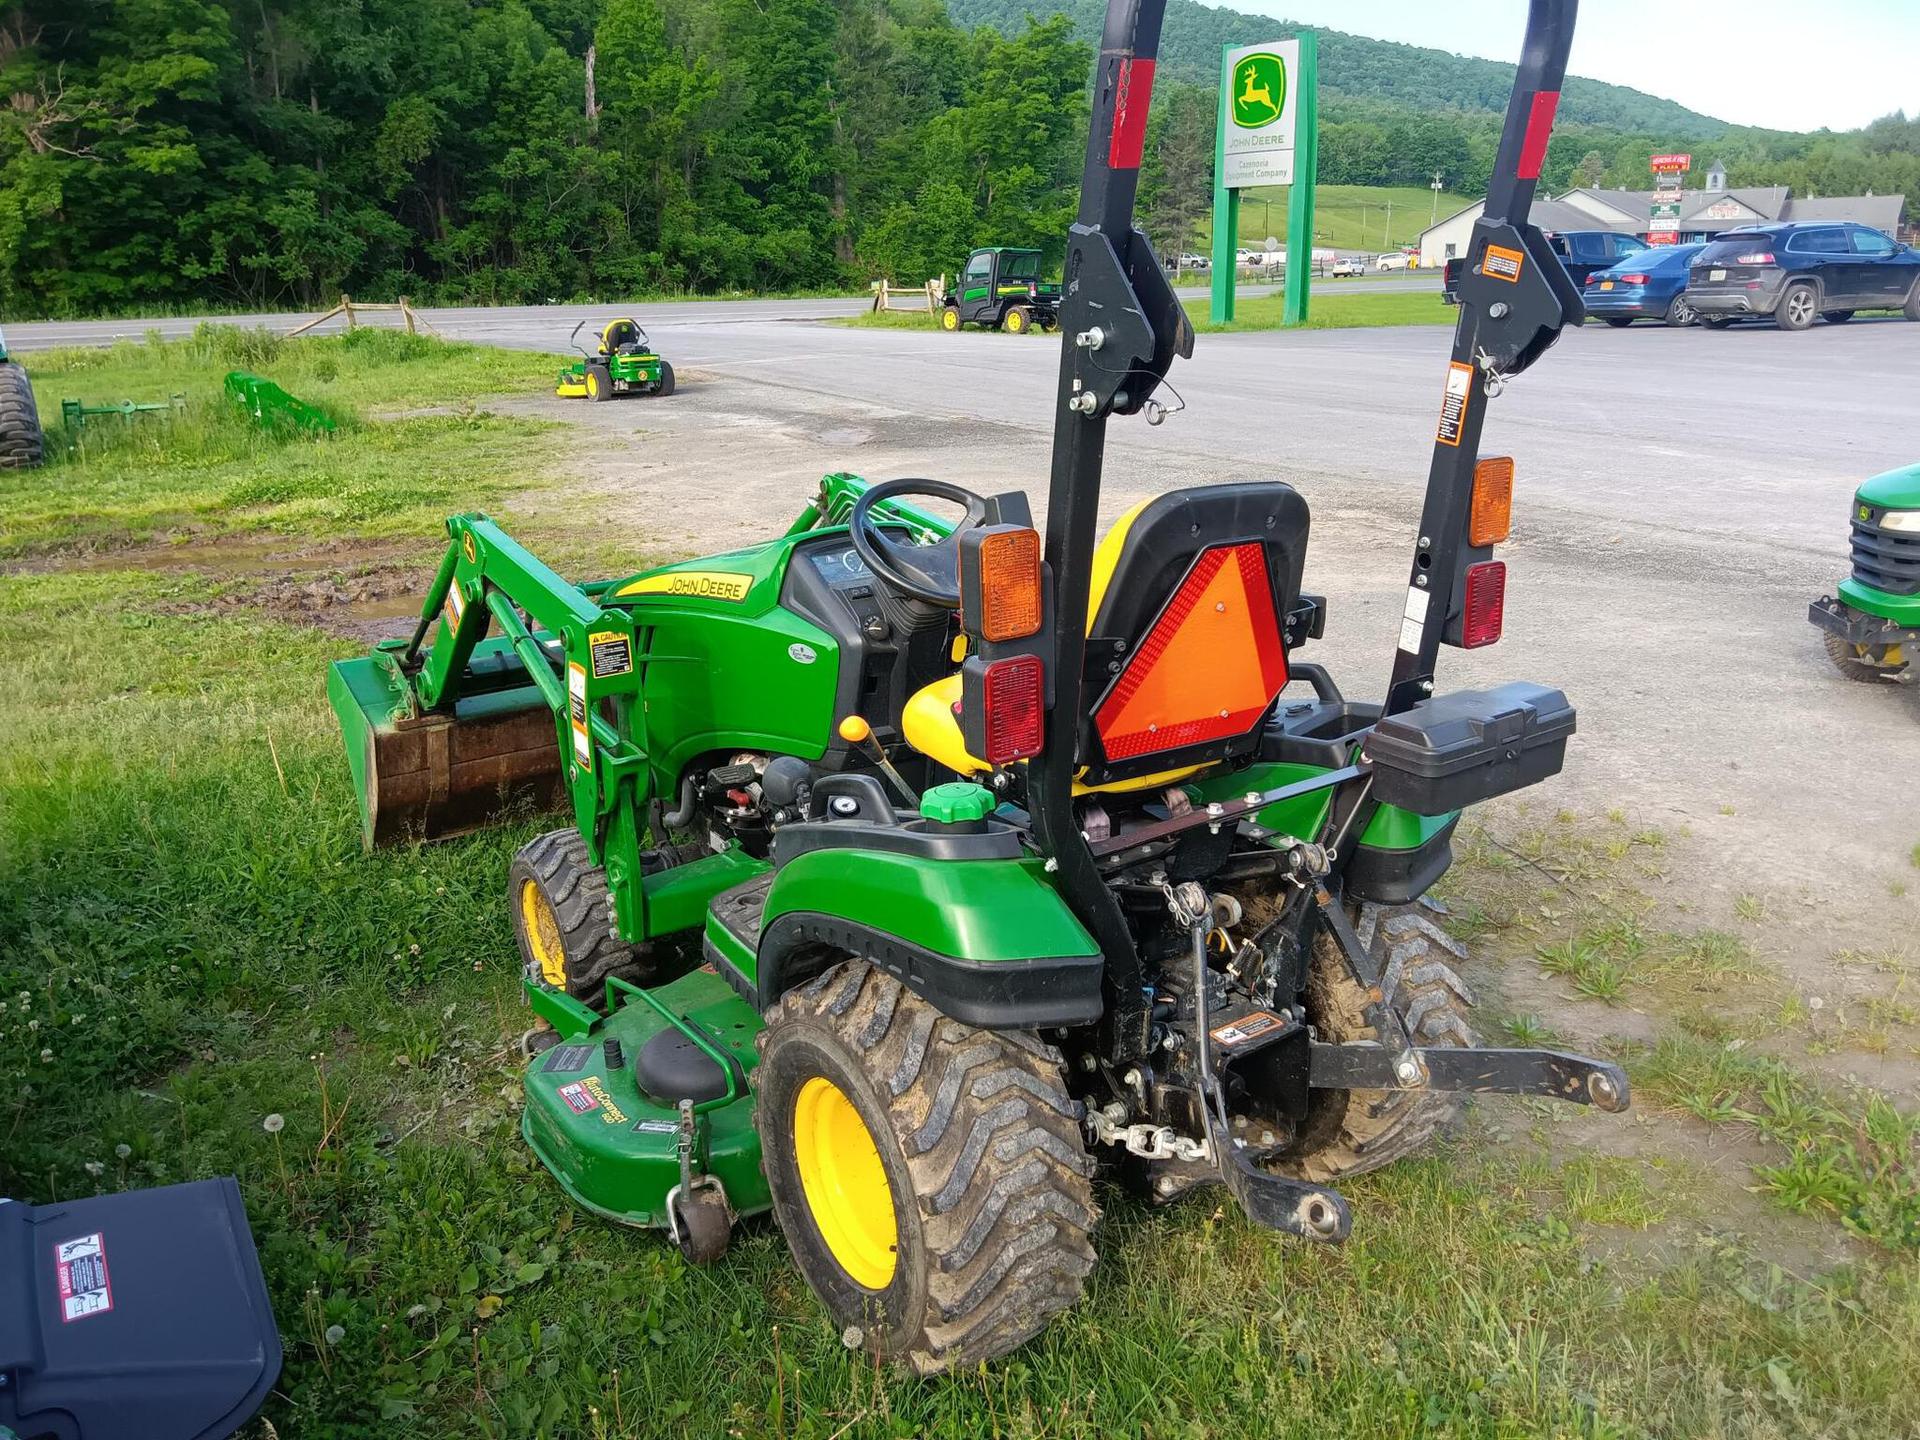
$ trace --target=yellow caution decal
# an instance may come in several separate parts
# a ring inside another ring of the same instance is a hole
[[[654,594],[737,602],[745,599],[753,583],[752,575],[728,572],[706,571],[676,571],[647,576],[631,581],[614,593],[619,597]]]

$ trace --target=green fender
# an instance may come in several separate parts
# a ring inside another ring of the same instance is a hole
[[[1054,887],[1040,859],[944,859],[865,848],[833,847],[800,854],[779,868],[767,897],[755,965],[754,987],[762,1009],[842,955],[859,955],[884,968],[953,1019],[987,1029],[1087,1024],[1100,1017],[1103,962],[1097,946]]]

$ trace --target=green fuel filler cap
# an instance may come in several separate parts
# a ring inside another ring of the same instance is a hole
[[[966,782],[949,782],[928,788],[921,797],[920,812],[925,819],[944,824],[967,824],[981,822],[995,810],[996,803],[992,794],[984,787]]]

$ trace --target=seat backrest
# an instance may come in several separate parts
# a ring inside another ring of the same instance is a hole
[[[608,324],[603,333],[601,352],[609,355],[619,353],[621,347],[639,343],[639,330],[635,322],[630,319],[618,319]]]
[[[1288,677],[1284,638],[1288,613],[1299,598],[1310,519],[1305,499],[1285,483],[1253,480],[1167,492],[1122,517],[1096,553],[1091,591],[1085,712],[1078,751],[1087,783],[1098,784],[1225,758],[1252,750],[1265,716]]]

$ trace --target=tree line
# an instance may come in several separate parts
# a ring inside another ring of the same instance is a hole
[[[934,0],[0,0],[0,314],[119,313],[144,306],[314,307],[346,291],[366,299],[498,303],[668,292],[829,288],[882,275],[908,284],[956,267],[973,244],[1037,245],[1057,259],[1076,201],[1093,53],[1067,12],[1036,21],[1010,0],[954,0],[963,15],[994,22],[965,30]],[[1602,87],[1557,129],[1542,178],[1549,191],[1579,183],[1644,188],[1648,155],[1672,148],[1727,162],[1731,185],[1788,184],[1800,195],[1898,191],[1920,203],[1920,121],[1894,115],[1856,133],[1803,135],[1725,127],[1703,140],[1694,113],[1617,87]],[[1481,193],[1490,174],[1501,117],[1478,91],[1445,108],[1403,72],[1413,48],[1368,41],[1323,50],[1322,182],[1425,186],[1437,170],[1450,192]],[[1146,226],[1163,251],[1194,244],[1210,202],[1215,93],[1195,64],[1172,68],[1158,88],[1141,194]]]

